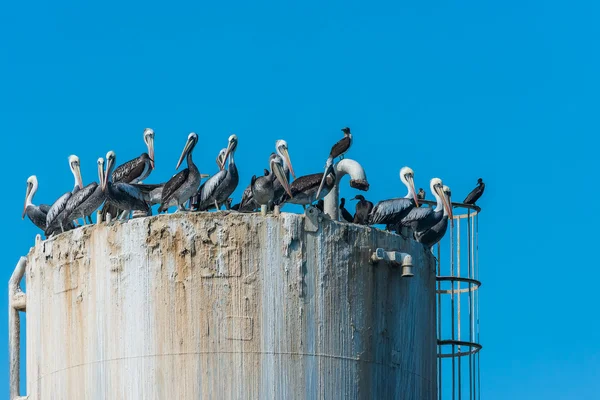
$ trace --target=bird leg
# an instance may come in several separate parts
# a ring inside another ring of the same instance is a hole
[[[89,224],[93,224],[93,221],[91,215],[89,215],[87,216]]]
[[[220,208],[218,203],[216,199],[215,200],[215,205],[216,211],[220,211]]]
[[[186,204],[180,204],[178,208],[178,211],[187,211],[185,205]]]
[[[125,219],[129,217],[129,210],[124,210],[121,214],[118,219],[121,220]]]

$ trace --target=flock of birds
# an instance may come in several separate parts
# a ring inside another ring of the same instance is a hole
[[[211,176],[201,174],[192,157],[198,138],[197,133],[190,133],[176,167],[176,171],[186,159],[187,167],[177,173],[164,184],[143,184],[154,168],[154,131],[149,128],[145,129],[143,136],[148,152],[115,168],[117,158],[113,150],[106,153],[106,162],[100,157],[97,162],[99,183],[93,182],[84,187],[78,157],[74,155],[69,157],[69,166],[74,178],[74,188],[61,196],[50,206],[44,204],[37,206],[32,202],[38,188],[38,181],[35,175],[28,178],[23,217],[27,217],[49,237],[77,227],[77,220],[81,218],[84,224],[92,222],[91,215],[101,207],[100,219],[118,218],[122,220],[129,218],[134,211],[151,216],[153,205],[159,204],[158,213],[167,211],[171,207],[178,207],[178,210],[205,211],[212,209],[220,210],[223,205],[229,210],[241,212],[253,212],[259,209],[268,209],[288,203],[299,204],[304,207],[316,203],[316,207],[323,211],[323,199],[335,185],[336,179],[334,160],[343,157],[352,144],[352,133],[348,127],[342,129],[344,137],[332,147],[323,172],[302,176],[296,178],[286,142],[278,139],[269,158],[269,169],[259,176],[253,176],[241,199],[240,203],[233,205],[230,197],[238,186],[239,176],[234,157],[238,142],[236,134],[229,137],[227,147],[221,150],[215,160],[220,171]],[[447,229],[448,220],[452,221],[452,206],[450,189],[437,177],[430,180],[430,190],[436,201],[436,207],[421,207],[419,201],[425,199],[425,192],[422,188],[415,192],[413,169],[404,166],[400,171],[400,179],[409,191],[405,197],[380,201],[375,205],[360,195],[352,198],[357,201],[354,216],[345,207],[345,199],[341,199],[340,209],[343,219],[348,222],[364,225],[384,224],[388,230],[394,230],[402,235],[402,228],[410,228],[414,239],[429,247],[441,240]],[[482,196],[485,185],[480,177],[477,186],[462,203],[472,205]],[[200,185],[203,178],[209,179]],[[290,173],[294,180],[290,184]]]

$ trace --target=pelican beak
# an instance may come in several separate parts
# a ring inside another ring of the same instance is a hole
[[[81,172],[79,163],[76,166],[76,172],[75,170],[77,182],[79,186],[80,190],[83,189],[83,184]]]
[[[183,160],[192,146],[193,140],[194,139],[188,139],[179,159],[177,164],[176,169],[179,169],[180,165],[182,164]]]
[[[293,168],[292,165],[288,150],[286,149],[288,148],[283,148],[281,151],[282,154],[288,166],[289,166],[290,172],[293,178],[296,179],[295,173]]]
[[[101,189],[104,183],[104,167],[103,163],[98,163],[98,174],[99,180],[101,187]]]
[[[408,180],[411,187],[412,193],[413,193],[413,197],[416,207],[419,207],[418,197],[415,190],[414,182],[414,178],[411,176]]]
[[[149,155],[151,168],[153,169],[155,168],[154,157],[155,159],[154,148],[154,139],[152,136],[149,138],[148,147],[148,153]]]
[[[102,190],[103,191],[105,191],[107,186],[108,177],[112,167],[113,161],[114,160],[109,158],[107,161],[106,168],[105,172],[103,173]]]
[[[220,170],[223,170],[225,166],[226,161],[230,154],[234,146],[233,141],[229,142],[226,152],[221,161],[220,168]]]
[[[201,179],[205,179],[210,177],[210,175],[208,174],[200,174]]]
[[[24,219],[26,214],[27,202],[27,200],[31,191],[32,187],[33,186],[29,183],[28,182],[27,187],[25,199],[23,211],[22,215],[22,219]]]
[[[453,217],[452,206],[447,197],[445,191],[444,193],[443,188],[443,186],[436,187],[437,194],[440,195],[445,208],[448,214],[448,218],[450,219],[452,228],[454,226],[453,221]]]
[[[290,197],[291,198],[293,198],[290,185],[285,175],[285,172],[283,168],[280,164],[276,162],[272,162],[271,165],[272,169],[275,174],[275,175],[282,185],[287,193]]]

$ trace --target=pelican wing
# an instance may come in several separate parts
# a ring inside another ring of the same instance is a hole
[[[323,173],[316,173],[299,177],[292,182],[291,187],[291,191],[294,196],[298,193],[306,191],[310,189],[316,189],[319,185],[323,177]]]
[[[167,204],[168,202],[175,193],[182,185],[187,179],[189,175],[189,170],[190,169],[186,168],[174,175],[164,186],[162,193],[162,198],[161,200],[162,204]]]
[[[202,185],[199,191],[200,195],[200,203],[203,203],[210,200],[210,199],[215,193],[220,184],[224,181],[226,177],[228,172],[225,170],[221,170],[206,181]]]
[[[117,183],[121,182],[128,183],[136,182],[146,178],[149,175],[151,166],[149,157],[147,153],[143,153],[142,155],[123,164],[117,167],[111,175],[113,183]]]
[[[99,185],[95,182],[89,184],[71,196],[68,200],[65,207],[63,215],[63,222],[70,219],[80,217],[81,215],[77,216],[73,215],[79,206],[81,206],[95,191],[98,186]]]
[[[72,194],[71,192],[67,192],[58,198],[51,207],[47,214],[46,223],[47,228],[58,223],[57,218],[61,212],[65,209],[67,203]]]
[[[405,226],[410,226],[410,224],[416,222],[421,221],[429,217],[433,213],[433,209],[430,207],[416,207],[411,209],[409,213],[402,219],[401,223]]]
[[[113,184],[114,191],[118,191],[125,195],[145,202],[149,202],[149,192],[144,191],[138,186],[131,184],[120,182],[122,183]]]
[[[377,203],[373,208],[370,214],[370,224],[391,224],[399,222],[409,211],[410,209],[414,207],[414,201],[407,198],[393,198],[395,199],[384,200]]]
[[[51,207],[49,205],[45,204],[40,204],[39,208],[43,213],[47,214],[49,211]]]

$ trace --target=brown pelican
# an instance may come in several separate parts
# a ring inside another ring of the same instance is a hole
[[[98,166],[99,185],[95,182],[89,184],[70,197],[66,205],[63,217],[63,224],[64,224],[71,220],[81,217],[84,221],[84,225],[87,217],[91,222],[91,214],[101,206],[105,199],[105,194],[102,189],[102,185],[104,178],[104,160],[100,157],[97,162]]]
[[[291,161],[289,154],[287,141],[283,140],[277,140],[276,145],[276,152],[281,158],[283,162],[283,167],[286,179],[289,183],[290,180],[290,172],[294,179],[296,178]],[[278,178],[274,182],[274,194],[275,198],[274,203],[275,205],[279,205],[283,199],[286,193],[284,188]]]
[[[430,228],[420,231],[415,231],[414,236],[415,240],[430,248],[441,240],[445,234],[447,230],[448,220],[448,210],[444,207],[444,212],[441,220]],[[449,187],[444,185],[443,188],[444,195],[445,195],[447,204],[450,205],[450,210],[452,207],[451,196],[451,192]]]
[[[74,177],[75,183],[73,190],[64,194],[54,202],[47,214],[45,235],[48,236],[59,228],[64,233],[63,216],[66,205],[70,197],[79,190],[83,188],[79,158],[72,154],[69,158],[69,166]]]
[[[414,187],[414,173],[412,169],[408,167],[403,167],[400,171],[400,178],[402,182],[407,187],[408,191],[407,195],[403,198],[395,198],[378,202],[372,210],[369,217],[369,224],[382,224],[393,225],[398,223],[416,206],[418,206],[418,201]]]
[[[45,231],[46,227],[47,214],[50,209],[50,205],[42,204],[37,206],[32,202],[38,188],[38,181],[36,176],[32,175],[27,180],[27,187],[23,212],[22,217],[24,219],[26,214],[31,222],[39,228]],[[72,221],[64,227],[68,230],[73,228]]]
[[[197,211],[199,202],[199,194],[202,190],[206,182],[201,185],[199,190],[190,200],[190,210]],[[216,163],[220,172],[224,167],[225,155],[227,151],[227,148],[222,148],[216,158]],[[202,179],[210,177],[209,176],[202,174]]]
[[[319,198],[317,198],[316,194],[320,183],[323,179],[323,173],[318,173],[302,176],[294,180],[291,185],[291,191],[292,199],[285,195],[284,202],[294,204],[299,204],[306,208],[306,206],[326,196],[336,183],[336,176],[335,169],[331,168],[330,172],[327,176]]]
[[[138,157],[131,160],[115,168],[111,178],[113,183],[117,183],[121,182],[126,183],[137,183],[141,182],[148,177],[153,170],[155,165],[154,160],[154,131],[150,128],[146,128],[142,136],[147,147],[148,153],[143,153]],[[110,213],[115,218],[121,210],[116,209],[114,205],[107,203],[102,211],[102,217],[106,219],[106,214]]]
[[[476,201],[481,197],[483,193],[485,188],[485,184],[482,179],[483,178],[479,178],[477,184],[478,182],[478,186],[469,193],[463,202],[464,204],[475,205]]]
[[[237,168],[234,159],[234,155],[237,148],[238,140],[237,135],[231,135],[228,140],[229,144],[221,160],[218,156],[217,162],[221,161],[219,172],[208,179],[200,188],[197,194],[198,198],[198,211],[206,211],[214,205],[218,211],[221,205],[225,203],[229,197],[235,190],[239,182],[239,177]],[[228,170],[223,169],[226,159],[229,158]]]
[[[150,198],[150,194],[142,188],[152,185],[137,185],[120,182],[116,183],[112,182],[112,173],[116,159],[115,151],[109,151],[106,156],[106,171],[103,175],[103,180],[101,188],[106,197],[106,201],[114,205],[119,209],[127,212],[139,210],[149,214],[150,210],[148,203]]]
[[[369,221],[369,215],[374,207],[373,203],[367,200],[361,195],[357,195],[351,200],[359,200],[356,206],[355,213],[353,220],[354,223],[362,225],[368,225]]]
[[[285,172],[283,166],[283,160],[278,155],[272,154],[270,157],[270,170],[269,175],[259,177],[253,176],[251,182],[251,188],[254,201],[260,206],[268,206],[273,202],[275,194],[274,187],[274,182],[277,178],[282,184],[286,193],[290,196],[292,196],[291,188],[285,176]]]
[[[328,176],[328,172],[333,166],[333,162],[335,158],[339,157],[343,159],[344,154],[348,151],[352,143],[352,136],[350,128],[346,127],[341,129],[345,136],[331,148],[330,154],[326,162],[323,178],[321,182],[317,191],[316,196],[318,198],[320,197],[320,193],[324,185],[326,176]]]
[[[242,212],[250,212],[255,211],[258,206],[254,200],[252,194],[251,183],[245,189],[243,193],[241,201],[237,204],[231,207],[231,209],[236,210]],[[268,176],[270,172],[268,169],[264,169],[263,176]]]
[[[180,210],[185,210],[185,204],[197,191],[201,180],[201,176],[199,171],[192,159],[192,153],[198,141],[198,135],[192,131],[189,135],[185,146],[176,167],[177,170],[182,163],[184,158],[187,158],[187,168],[174,175],[164,186],[162,193],[162,202],[158,210],[159,213],[167,210],[170,206],[178,206]]]
[[[430,207],[414,208],[400,221],[401,226],[410,227],[413,232],[420,232],[430,228],[442,220],[443,216],[446,211],[449,218],[452,218],[452,207],[448,204],[446,196],[443,191],[443,184],[440,178],[433,178],[430,182],[430,189],[437,201],[437,205],[435,209]]]
[[[354,219],[352,215],[345,207],[345,198],[341,198],[340,201],[340,208],[343,219],[348,222],[352,223]]]

